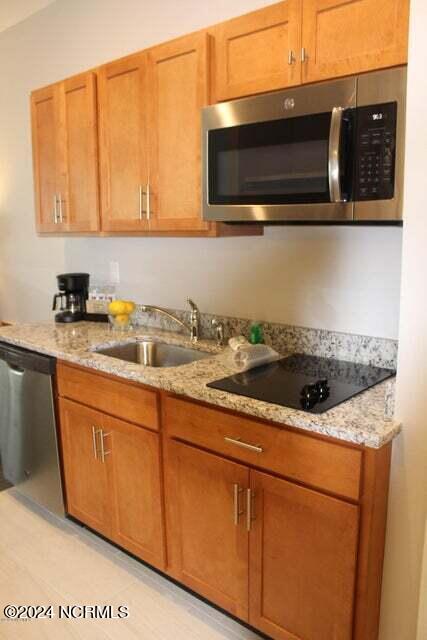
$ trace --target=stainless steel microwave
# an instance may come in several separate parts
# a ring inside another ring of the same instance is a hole
[[[205,220],[232,222],[345,222],[358,221],[389,222],[402,220],[402,204],[406,81],[406,66],[390,69],[218,104],[202,109],[203,215]]]

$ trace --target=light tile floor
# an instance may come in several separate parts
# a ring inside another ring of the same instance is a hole
[[[13,488],[0,493],[0,640],[259,640],[258,636],[203,602],[192,596],[145,566],[73,522],[57,518],[19,496]],[[130,618],[118,620],[53,620],[11,621],[4,619],[3,609],[7,604],[20,605],[52,605],[54,613],[60,605],[89,604],[128,605]]]

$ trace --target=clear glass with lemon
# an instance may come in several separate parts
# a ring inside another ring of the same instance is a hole
[[[115,300],[109,303],[108,308],[110,324],[114,330],[125,331],[129,330],[132,326],[132,316],[136,307],[135,303],[131,301],[121,300]]]

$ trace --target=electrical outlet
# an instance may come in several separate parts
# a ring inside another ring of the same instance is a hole
[[[109,265],[110,277],[110,281],[112,284],[116,284],[116,285],[120,283],[120,271],[119,262],[115,261],[110,261]]]

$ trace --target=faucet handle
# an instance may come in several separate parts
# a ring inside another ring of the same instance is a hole
[[[187,301],[190,306],[192,311],[199,311],[199,310],[196,304],[192,299],[188,297],[187,300]]]
[[[215,330],[217,343],[218,346],[223,346],[224,342],[224,324],[215,318],[213,318],[211,322],[212,326]]]

